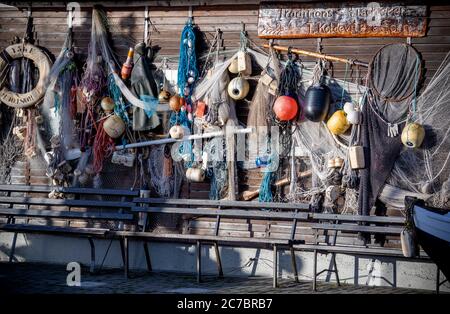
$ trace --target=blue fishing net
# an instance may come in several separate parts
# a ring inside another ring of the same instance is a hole
[[[145,105],[144,111],[149,119],[150,118],[151,118],[156,111],[158,103],[159,103],[158,99],[152,96],[148,95],[140,95],[140,99],[144,102],[144,107]]]

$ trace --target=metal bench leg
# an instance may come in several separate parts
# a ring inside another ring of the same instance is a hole
[[[9,263],[12,263],[15,258],[14,256],[15,252],[16,245],[17,239],[18,232],[17,234],[15,231],[12,242],[11,249],[9,257]]]
[[[314,250],[314,256],[313,273],[313,291],[317,291],[316,287],[317,273],[317,250]]]
[[[124,248],[123,239],[119,239],[120,248],[121,250],[121,254],[123,265],[125,265],[125,252]]]
[[[147,270],[150,272],[152,272],[152,268],[150,256],[148,247],[147,242],[144,241],[143,245],[144,249],[145,257],[146,258]]]
[[[291,256],[292,264],[294,275],[295,282],[299,283],[298,274],[298,273],[296,261],[295,252],[292,245],[291,247],[290,245]]]
[[[201,283],[201,242],[199,241],[196,242],[197,248],[197,282],[200,283]]]
[[[123,240],[124,264],[124,270],[125,278],[129,278],[129,253],[128,238],[125,237]]]
[[[336,253],[333,253],[332,258],[333,259],[334,271],[336,278],[337,284],[338,286],[342,285],[340,283],[338,271],[336,260]]]
[[[95,247],[93,239],[89,237],[88,239],[89,241],[91,252],[90,272],[92,274],[94,273],[95,269]]]
[[[220,254],[217,242],[215,242],[214,245],[215,252],[216,256],[216,260],[219,274],[219,278],[223,278],[224,277]]]
[[[439,294],[440,286],[440,271],[439,267],[437,267],[437,271],[436,284],[436,294]]]
[[[278,286],[278,279],[277,275],[278,265],[278,257],[277,246],[275,245],[273,245],[273,288],[277,288]]]

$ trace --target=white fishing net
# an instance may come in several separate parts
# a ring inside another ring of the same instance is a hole
[[[412,122],[422,123],[426,131],[425,140],[420,148],[413,149],[404,147],[395,164],[388,183],[396,188],[395,193],[383,191],[382,197],[389,195],[399,204],[399,199],[403,202],[404,195],[412,195],[406,191],[414,192],[416,196],[430,201],[435,207],[448,207],[450,195],[450,109],[450,52],[444,59],[437,71],[421,94],[417,99],[416,115],[412,118]]]
[[[150,182],[152,187],[160,197],[178,198],[180,189],[184,176],[184,171],[182,163],[173,161],[169,158],[166,158],[166,153],[165,151],[168,146],[164,145],[160,145],[156,146],[152,146],[148,160],[148,169],[150,176]]]
[[[106,17],[104,13],[94,8],[92,15],[92,30],[95,40],[91,40],[91,47],[94,42],[99,45],[99,48],[101,55],[107,66],[109,71],[113,78],[115,83],[118,87],[125,98],[134,106],[144,109],[148,108],[150,105],[139,99],[133,94],[118,75],[118,69],[119,63],[108,41],[108,26]],[[156,109],[158,111],[168,111],[169,107],[166,105],[158,105]]]

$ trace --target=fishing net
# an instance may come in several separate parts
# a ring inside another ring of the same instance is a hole
[[[71,47],[72,33],[70,29],[67,34],[65,42],[61,51],[52,67],[46,80],[46,90],[43,102],[39,109],[44,119],[44,128],[39,128],[39,136],[42,141],[42,146],[49,146],[51,139],[57,137],[61,140],[58,150],[63,155],[58,158],[54,158],[54,163],[59,164],[61,158],[68,157],[69,151],[79,147],[75,132],[75,126],[73,121],[75,113],[73,106],[74,102],[73,95],[73,89],[76,85],[78,79],[76,65],[74,61],[74,55]],[[45,161],[50,162],[45,153],[46,149],[41,146],[41,152],[44,153]]]
[[[211,76],[207,76],[196,86],[195,97],[199,99],[205,99],[208,104],[208,112],[205,117],[206,127],[205,133],[209,128],[215,132],[219,128],[229,130],[239,125],[236,113],[235,103],[228,94],[227,89],[230,79],[228,73],[228,66],[232,60],[228,60],[221,64],[216,56],[216,61],[212,70]],[[236,169],[236,142],[234,134],[228,134],[223,138],[214,138],[206,141],[205,150],[209,156],[206,167],[207,169],[206,173],[211,182],[209,199],[219,199],[226,198],[232,201],[236,199],[237,174]],[[211,80],[214,84],[209,84]],[[204,87],[208,86],[209,90]]]
[[[98,62],[98,60],[103,60],[107,66],[107,71],[112,78],[122,94],[130,104],[145,110],[151,106],[151,103],[147,103],[134,95],[118,75],[118,70],[119,63],[108,41],[108,27],[109,27],[105,13],[95,8],[94,7],[92,14],[92,39],[89,47],[98,47],[99,55],[100,59],[97,58],[88,65],[87,70],[90,68],[97,68],[93,62]],[[158,106],[157,111],[165,110]],[[94,51],[98,51],[96,49],[90,48]],[[165,108],[168,106],[162,106]]]
[[[268,84],[262,80],[259,80],[253,97],[250,106],[250,108],[247,120],[247,127],[259,127],[263,128],[268,126],[268,116],[270,112],[269,106],[272,104],[275,99],[275,95],[269,92],[270,86],[270,82]],[[280,76],[280,70],[281,72],[279,61],[275,53],[271,48],[270,55],[268,59],[268,63],[264,70],[261,74],[263,76],[266,74],[270,76],[274,80],[278,83]]]
[[[327,166],[328,159],[337,157],[346,158],[348,146],[355,134],[354,130],[341,136],[335,136],[330,133],[325,123],[316,123],[308,121],[298,122],[292,137],[296,148],[296,155],[305,159],[303,167],[313,169],[312,184],[300,183],[296,185],[286,199],[293,202],[309,201],[312,196],[325,191],[327,185],[333,176],[333,172]],[[352,101],[358,104],[362,95],[365,91],[365,87],[351,82],[335,79],[326,75],[321,79],[330,89],[335,102],[332,106],[337,107],[341,101]],[[218,84],[222,74],[226,71],[232,60],[237,57],[237,51],[222,63],[217,64],[214,72],[208,77],[200,81],[196,88],[195,95],[200,100]],[[280,77],[280,65],[285,65],[282,61],[272,60],[275,56],[247,47],[247,52],[259,67],[275,77]],[[299,99],[302,104],[306,89],[313,82],[314,70],[301,66],[302,77],[299,83]],[[268,113],[271,103],[267,102],[268,92],[258,83],[251,105],[266,103]],[[254,160],[258,151],[266,147],[249,144],[248,147],[255,147],[248,152],[248,162],[243,163],[247,169],[256,168]],[[268,125],[263,115],[255,109],[248,121],[248,126],[259,125]],[[351,208],[356,208],[354,196]],[[348,166],[340,171],[346,174]],[[258,132],[260,136],[265,132]]]
[[[178,198],[182,181],[184,176],[183,164],[179,162],[174,162],[170,156],[170,150],[168,145],[160,145],[156,146],[152,146],[148,160],[148,169],[150,177],[151,186],[159,197]]]
[[[381,197],[390,199],[399,207],[404,207],[403,200],[405,195],[411,195],[426,199],[435,207],[449,207],[450,189],[450,168],[449,164],[450,156],[450,112],[447,108],[450,108],[450,52],[444,59],[437,71],[421,94],[417,99],[416,107],[409,121],[420,123],[426,130],[425,140],[420,148],[413,149],[404,147],[395,163],[388,181],[389,186],[383,190]]]
[[[359,206],[359,213],[365,215],[369,214],[384,185],[403,146],[399,134],[406,121],[410,106],[416,95],[417,86],[420,75],[421,61],[417,52],[412,46],[404,44],[391,44],[383,47],[376,53],[369,66],[368,83],[368,89],[362,109],[364,117],[361,133],[361,141],[366,152],[365,161],[368,166],[360,171]]]

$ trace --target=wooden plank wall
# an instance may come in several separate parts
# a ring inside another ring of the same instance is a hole
[[[237,1],[220,1],[226,3],[234,3],[226,5],[206,5],[193,7],[193,15],[195,23],[204,34],[206,43],[214,37],[216,27],[223,31],[224,48],[232,50],[239,46],[239,35],[242,21],[250,38],[255,44],[260,45],[268,41],[257,38],[258,2],[253,0],[251,4],[241,4]],[[178,6],[170,6],[164,2],[159,6],[150,1],[149,13],[152,25],[150,29],[152,44],[160,48],[157,54],[157,61],[166,56],[173,60],[177,60],[180,34],[188,16],[188,1],[177,1]],[[412,39],[412,43],[422,55],[424,61],[426,82],[432,77],[445,55],[450,49],[450,5],[430,5],[429,10],[429,26],[426,37]],[[123,2],[105,3],[115,48],[120,60],[124,61],[129,45],[142,40],[144,28],[144,6],[140,6],[134,2],[127,6],[120,7]],[[63,4],[51,3],[53,4],[40,3],[33,4],[32,12],[35,36],[38,44],[46,48],[54,55],[59,53],[65,37],[67,12]],[[366,62],[370,61],[374,53],[385,44],[406,41],[401,38],[323,38],[322,43],[324,53],[358,59]],[[0,49],[7,47],[14,36],[22,36],[25,31],[27,11],[0,7]],[[91,24],[91,10],[89,5],[82,3],[81,12],[74,27],[74,36],[76,51],[82,55],[86,55],[89,41]],[[308,50],[315,50],[317,46],[317,39],[293,39],[289,40],[276,40],[281,45],[297,47]],[[260,174],[253,172],[245,172],[240,175],[241,189],[258,187]],[[204,184],[193,184],[190,190],[198,192],[189,196],[202,198],[207,197],[209,186]],[[348,80],[362,82],[365,74],[364,69],[349,69]],[[333,66],[333,76],[343,79],[345,75],[345,65],[336,62]],[[238,109],[239,119],[245,123],[248,110],[248,103],[241,102]],[[301,57],[303,61],[315,61],[308,57]],[[202,3],[217,3],[213,1],[202,1]],[[25,8],[27,4],[18,2]],[[190,3],[195,5],[195,1]]]
[[[150,2],[151,38],[152,44],[160,48],[157,55],[157,61],[166,56],[171,60],[177,60],[180,34],[188,16],[188,5],[194,5],[193,10],[194,21],[202,32],[206,43],[212,39],[218,27],[223,33],[224,49],[231,50],[239,48],[239,33],[243,23],[251,41],[257,45],[268,42],[257,38],[258,2],[253,0],[251,4],[242,4],[238,1],[226,1],[233,4],[195,6],[195,2],[177,1],[177,6],[172,6],[163,1],[164,6],[157,7],[155,3]],[[412,38],[412,44],[421,53],[424,60],[426,83],[433,75],[446,54],[450,49],[450,5],[430,5],[429,10],[429,25],[426,38]],[[144,6],[131,2],[129,6],[121,5],[120,1],[105,6],[110,24],[115,48],[120,60],[124,61],[129,45],[142,40],[144,28]],[[49,4],[33,4],[34,29],[38,44],[45,47],[54,55],[58,54],[65,38],[66,24],[66,11],[64,5],[50,7]],[[386,44],[407,41],[400,38],[326,38],[322,40],[323,53],[369,62],[376,51]],[[22,36],[25,29],[27,12],[15,9],[0,8],[0,49],[8,46],[13,36]],[[83,4],[78,25],[74,27],[76,52],[86,56],[91,26],[91,9]],[[239,187],[241,191],[249,188],[253,189],[259,187],[261,175],[258,171],[244,171],[239,174]],[[209,183],[196,183],[184,188],[182,196],[192,198],[208,198]],[[280,45],[296,47],[307,50],[315,50],[317,46],[317,39],[291,39],[274,41]],[[255,231],[247,224],[240,226],[240,222],[231,222],[230,228],[239,233],[240,227],[246,233],[257,231],[264,237],[270,229],[270,224],[261,226],[255,225]],[[364,69],[358,71],[355,67],[347,77],[350,81],[362,83],[366,73]],[[333,65],[333,75],[337,78],[343,79],[345,75],[345,65],[337,63]],[[209,221],[192,222],[192,227],[202,232],[210,232]],[[243,102],[238,104],[239,119],[245,122],[248,111],[248,104]],[[301,57],[303,61],[315,61],[308,57]],[[213,1],[200,1],[206,4]],[[280,231],[285,227],[279,226]],[[203,48],[207,51],[207,44]],[[279,231],[273,230],[275,234]]]

